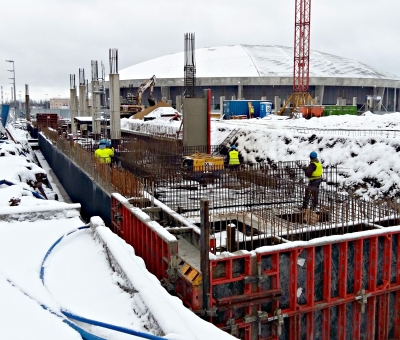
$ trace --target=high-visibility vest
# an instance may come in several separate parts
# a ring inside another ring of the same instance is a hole
[[[239,157],[239,152],[235,150],[231,150],[229,153],[229,165],[238,165],[240,164]]]
[[[314,180],[322,178],[323,170],[322,164],[318,162],[311,162],[314,163],[316,165],[316,169],[314,171],[311,175],[310,180]]]
[[[95,156],[99,159],[100,163],[111,163],[110,153],[109,149],[104,148],[106,149],[97,149],[95,152]]]

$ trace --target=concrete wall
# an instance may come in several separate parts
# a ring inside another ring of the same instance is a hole
[[[111,227],[111,200],[109,195],[93,181],[91,177],[51,144],[51,142],[44,138],[42,134],[40,134],[38,139],[40,149],[45,158],[68,194],[74,203],[80,203],[82,208],[81,212],[84,218],[88,220],[92,216],[99,216],[103,219],[107,226]]]

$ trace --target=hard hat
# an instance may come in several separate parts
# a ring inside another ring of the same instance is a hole
[[[103,139],[102,138],[99,142],[99,144],[106,144],[106,141]]]
[[[312,159],[317,158],[318,155],[317,154],[315,151],[312,151],[310,154],[310,158]]]
[[[236,149],[236,146],[234,145],[231,146],[232,149]]]
[[[107,140],[106,142],[106,146],[111,146],[111,142]]]

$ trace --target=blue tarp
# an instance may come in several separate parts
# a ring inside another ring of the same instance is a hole
[[[10,105],[7,105],[3,104],[1,108],[1,119],[3,127],[7,126],[6,125],[9,112],[9,109]]]

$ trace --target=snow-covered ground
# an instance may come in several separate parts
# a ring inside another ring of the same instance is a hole
[[[5,180],[0,187],[0,339],[14,340],[33,339],[81,339],[80,334],[68,325],[72,321],[82,329],[96,335],[100,339],[140,339],[136,336],[68,319],[63,313],[67,313],[149,335],[153,334],[168,339],[234,339],[233,337],[200,318],[184,307],[179,299],[168,294],[155,277],[146,270],[143,260],[135,255],[134,249],[104,226],[98,217],[92,217],[92,228],[78,229],[84,225],[79,216],[79,205],[41,199],[38,189],[29,184],[35,182],[36,174],[46,172],[34,163],[34,155],[26,143],[26,132],[13,128],[9,124],[9,129],[21,145],[5,142],[0,143],[0,177]],[[110,262],[116,261],[124,276],[110,267]],[[48,197],[53,192],[62,193],[52,184],[54,190],[43,186]]]

